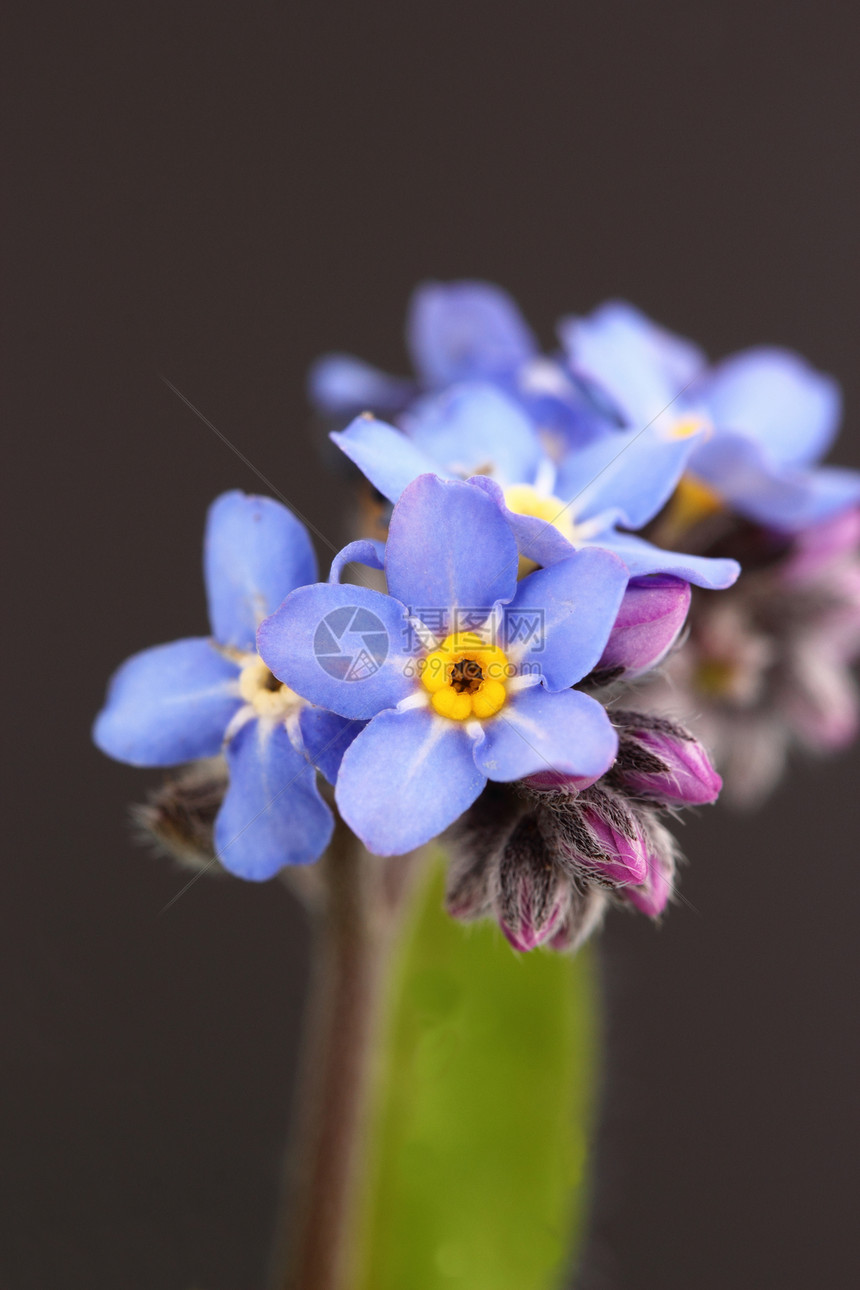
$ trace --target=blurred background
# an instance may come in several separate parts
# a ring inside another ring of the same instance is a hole
[[[159,778],[110,763],[88,743],[109,671],[139,647],[206,630],[199,546],[207,503],[223,488],[263,489],[249,468],[159,379],[161,373],[323,531],[340,538],[345,484],[322,471],[303,390],[313,356],[335,347],[405,371],[401,326],[410,289],[421,278],[483,277],[508,287],[548,346],[555,318],[618,294],[718,355],[762,340],[794,347],[843,381],[847,413],[837,459],[860,467],[857,30],[850,6],[653,0],[651,4],[377,4],[63,7],[6,20],[7,266],[5,559],[7,674],[3,927],[1,1286],[7,1289],[244,1290],[261,1285],[295,1070],[308,945],[303,916],[281,887],[201,880],[165,911],[187,878],[133,843],[125,809]],[[602,941],[609,1052],[593,1230],[581,1283],[587,1290],[853,1286],[860,1251],[856,1215],[860,1129],[856,1000],[860,961],[856,751],[828,764],[801,763],[765,809],[746,817],[709,809],[684,828],[684,900],[660,928],[616,914]]]

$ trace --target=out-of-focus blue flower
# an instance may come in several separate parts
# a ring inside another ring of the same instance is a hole
[[[759,524],[785,532],[795,533],[836,513],[860,499],[860,473],[813,464],[829,449],[838,425],[842,404],[837,383],[789,351],[775,348],[750,348],[709,368],[704,354],[694,345],[662,329],[629,304],[610,301],[585,318],[567,320],[559,330],[573,372],[598,394],[603,403],[609,399],[626,425],[634,428],[648,425],[679,433],[702,431],[690,454],[688,484],[697,491],[699,504],[728,507]]]
[[[666,573],[707,588],[730,586],[740,571],[735,561],[668,552],[616,527],[639,529],[663,507],[675,489],[696,444],[696,432],[676,434],[673,427],[656,426],[623,432],[611,428],[585,446],[569,448],[553,459],[527,413],[500,390],[483,382],[470,382],[416,401],[401,418],[402,431],[373,417],[361,416],[331,437],[380,492],[395,502],[409,482],[421,474],[433,472],[446,478],[473,478],[492,495],[511,525],[525,558],[546,567],[586,546],[600,546],[619,554],[632,577]]]
[[[325,771],[334,774],[350,725],[329,713],[318,713],[275,678],[255,650],[256,626],[295,588],[316,579],[316,561],[307,532],[291,512],[273,500],[234,491],[220,496],[208,511],[204,565],[212,638],[187,638],[149,649],[129,658],[112,678],[105,706],[95,722],[93,737],[102,752],[137,766],[162,767],[225,753],[229,770],[229,786],[215,824],[216,851],[223,866],[241,878],[267,880],[285,865],[315,861],[328,844],[333,826],[332,815],[318,793],[310,749]]]
[[[297,589],[258,629],[258,649],[271,671],[301,696],[345,719],[368,722],[343,754],[335,794],[343,818],[372,851],[382,855],[403,853],[442,833],[477,797],[489,778],[505,783],[551,767],[589,783],[607,770],[614,757],[618,740],[604,708],[595,699],[571,688],[594,668],[604,651],[628,582],[627,568],[610,552],[591,547],[517,582],[518,550],[512,531],[492,499],[472,484],[424,475],[409,484],[394,509],[383,561],[389,594],[336,582]],[[378,553],[368,544],[352,544],[348,558],[365,556],[378,565]]]
[[[309,376],[309,395],[316,409],[342,425],[361,412],[369,411],[394,418],[423,393],[436,392],[460,383],[477,381],[494,385],[525,410],[545,434],[569,443],[585,443],[602,432],[604,419],[560,358],[543,356],[532,332],[512,298],[497,286],[477,281],[426,284],[415,289],[407,314],[406,339],[416,375],[414,379],[392,377],[358,359],[342,354],[327,355],[314,363]]]

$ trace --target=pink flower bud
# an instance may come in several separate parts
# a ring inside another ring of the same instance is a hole
[[[498,869],[495,899],[496,915],[503,934],[517,951],[526,952],[549,940],[560,928],[570,904],[571,886],[563,871],[553,863],[535,817],[527,817],[516,827],[509,840]]]
[[[822,569],[857,551],[860,546],[860,508],[852,507],[818,524],[811,526],[796,536],[791,553],[785,563],[782,576],[786,582],[800,582],[816,576]]]
[[[583,818],[605,855],[605,859],[595,862],[586,862],[583,867],[591,867],[598,876],[614,886],[624,886],[641,883],[647,875],[647,854],[645,840],[639,828],[633,823],[631,834],[623,830],[587,806],[582,812]]]
[[[647,874],[644,882],[637,886],[626,887],[619,893],[624,899],[650,918],[657,918],[663,911],[673,890],[677,851],[674,839],[658,821],[652,818],[647,824]]]
[[[860,708],[856,686],[850,673],[846,668],[834,667],[828,658],[824,643],[812,641],[806,649],[798,652],[798,666],[793,687],[784,700],[784,712],[788,715],[807,746],[816,751],[826,752],[844,747],[855,738],[860,720]]]
[[[636,819],[618,794],[603,789],[589,788],[567,809],[556,809],[547,812],[545,825],[551,850],[568,869],[575,882],[590,878],[607,885],[616,886],[641,883],[646,875],[645,841]]]
[[[588,884],[583,891],[574,890],[568,912],[562,924],[551,938],[549,944],[552,949],[562,952],[573,952],[581,946],[597,928],[601,922],[608,906],[608,898],[604,890],[597,886]]]
[[[633,579],[629,582],[617,617],[603,654],[595,670],[599,672],[613,672],[620,668],[628,679],[651,669],[664,657],[675,641],[684,623],[689,606],[691,593],[689,583],[668,575],[654,575]]]
[[[651,719],[648,728],[627,727],[622,737],[625,745],[619,755],[619,772],[627,791],[675,804],[703,804],[715,801],[722,787],[722,781],[701,744],[682,728],[666,721],[661,722]]]

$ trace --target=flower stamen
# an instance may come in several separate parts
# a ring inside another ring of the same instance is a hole
[[[440,715],[460,722],[474,718],[487,719],[496,715],[504,705],[507,697],[506,682],[514,670],[503,651],[496,646],[487,644],[474,632],[450,634],[440,647],[430,653],[422,660],[420,671],[422,684],[429,694],[432,707]]]
[[[251,705],[258,716],[279,720],[284,719],[302,700],[285,684],[278,680],[259,656],[252,656],[241,670],[239,678],[239,689],[242,698]]]

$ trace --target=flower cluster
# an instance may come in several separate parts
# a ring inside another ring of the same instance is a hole
[[[860,641],[859,477],[814,463],[830,443],[840,406],[835,384],[782,350],[753,350],[710,369],[698,348],[663,331],[628,306],[613,303],[560,326],[560,350],[547,358],[508,297],[484,283],[422,287],[412,303],[408,331],[416,378],[392,378],[344,355],[323,359],[310,376],[314,403],[336,426],[331,437],[381,499],[372,528],[343,548],[320,583],[309,537],[286,506],[232,492],[214,503],[207,522],[205,568],[212,634],[156,647],[131,658],[115,676],[94,734],[105,753],[140,766],[190,766],[142,816],[177,853],[208,837],[223,868],[255,880],[318,858],[329,844],[335,811],[372,854],[398,857],[441,837],[450,854],[447,908],[458,919],[492,915],[516,949],[576,947],[612,901],[658,917],[673,891],[678,852],[664,821],[668,812],[715,800],[722,784],[691,721],[695,716],[734,772],[733,741],[755,728],[777,762],[793,731],[822,746],[844,739],[853,730],[846,665]],[[362,565],[361,585],[343,581],[345,570]]]
[[[860,648],[860,474],[820,463],[833,444],[842,412],[838,385],[792,352],[771,347],[747,349],[712,366],[698,346],[659,327],[630,305],[609,301],[586,317],[561,320],[558,352],[547,358],[507,295],[485,283],[423,286],[414,295],[406,331],[417,374],[413,382],[391,378],[344,356],[325,357],[311,372],[311,393],[319,409],[342,424],[362,404],[393,417],[397,429],[358,419],[333,438],[389,499],[412,470],[432,468],[460,474],[476,469],[503,491],[523,550],[540,565],[564,554],[564,538],[577,547],[593,542],[617,552],[633,575],[663,571],[694,585],[687,643],[672,653],[639,700],[650,710],[680,716],[714,752],[735,801],[756,802],[776,783],[793,744],[819,752],[843,746],[856,735],[860,702],[850,667]],[[494,399],[496,417],[471,413]],[[745,573],[734,582],[735,560]],[[433,433],[440,422],[450,434]],[[518,434],[527,422],[532,436]]]
[[[695,728],[718,759],[731,799],[739,805],[755,805],[778,782],[793,745],[817,754],[839,749],[851,742],[857,733],[860,702],[850,663],[860,654],[860,509],[851,507],[790,537],[756,530],[736,531],[731,542],[744,562],[744,573],[737,585],[720,598],[695,593],[687,641],[650,680],[641,700],[652,711],[671,714],[695,712]]]

